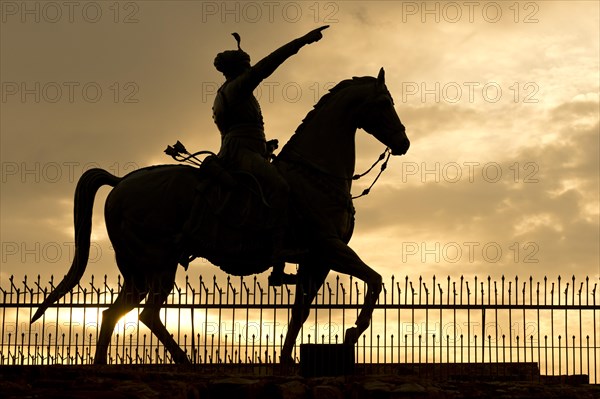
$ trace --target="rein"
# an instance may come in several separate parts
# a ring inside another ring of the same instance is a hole
[[[352,199],[357,199],[364,196],[369,195],[370,191],[375,184],[378,180],[382,173],[386,170],[388,161],[391,155],[391,150],[387,146],[383,153],[381,153],[379,157],[372,165],[368,170],[361,174],[354,175],[351,179],[353,180],[357,180],[365,176],[380,162],[385,158],[385,160],[382,165],[379,172],[369,187],[364,190],[361,194],[357,196],[353,196]]]

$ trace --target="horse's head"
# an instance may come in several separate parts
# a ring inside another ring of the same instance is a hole
[[[403,155],[409,150],[410,142],[406,135],[405,128],[395,110],[393,100],[385,84],[385,74],[383,68],[381,68],[375,83],[375,91],[362,102],[355,111],[357,126],[372,135],[391,149],[393,155]]]

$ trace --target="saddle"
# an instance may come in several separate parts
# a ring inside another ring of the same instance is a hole
[[[195,189],[195,196],[191,212],[183,230],[183,254],[180,262],[186,269],[190,261],[198,257],[204,258],[228,273],[235,275],[247,275],[264,272],[271,266],[274,236],[277,225],[282,226],[277,214],[266,200],[262,185],[251,173],[243,171],[228,170],[217,156],[211,155],[206,158],[198,170],[199,182]]]

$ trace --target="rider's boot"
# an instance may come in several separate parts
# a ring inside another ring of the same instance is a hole
[[[283,228],[282,230],[276,232],[273,241],[273,251],[272,262],[273,268],[269,278],[269,286],[280,286],[284,284],[295,284],[296,280],[296,275],[291,274],[287,274],[284,272],[285,266],[285,260],[290,256],[295,254],[294,251],[286,250],[284,244],[284,238],[285,232]]]
[[[273,269],[271,273],[268,278],[269,286],[281,286],[285,284],[296,284],[296,275],[292,274],[288,274],[284,272],[285,262],[278,262],[273,265]]]

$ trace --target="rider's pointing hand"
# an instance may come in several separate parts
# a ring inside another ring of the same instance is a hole
[[[324,26],[320,27],[311,31],[302,37],[303,41],[307,44],[308,44],[319,41],[323,36],[322,31],[328,28],[329,28],[329,24]]]

